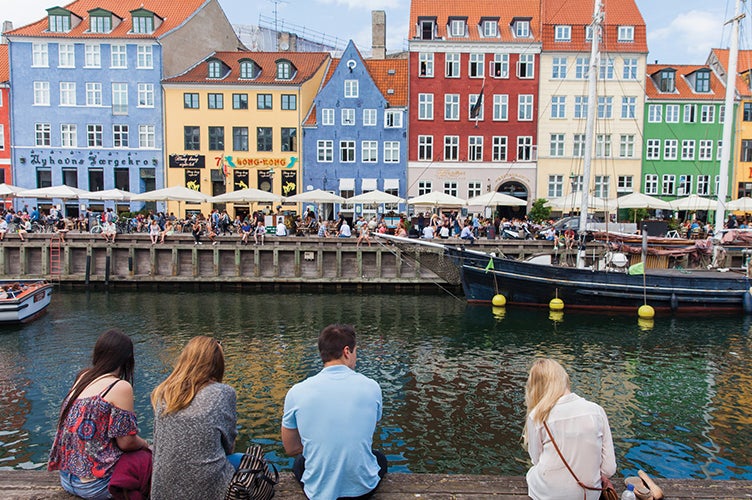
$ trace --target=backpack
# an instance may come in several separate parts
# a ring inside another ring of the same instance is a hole
[[[274,474],[272,479],[269,465],[264,456],[262,446],[255,444],[251,444],[242,458],[238,469],[234,474],[228,487],[225,500],[268,500],[274,496],[274,487],[279,481],[278,472],[275,466],[271,464]]]

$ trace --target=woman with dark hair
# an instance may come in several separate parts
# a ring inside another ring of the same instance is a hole
[[[154,463],[151,496],[152,500],[170,499],[216,499],[223,498],[243,454],[232,454],[237,434],[236,423],[236,393],[232,387],[222,383],[225,367],[223,350],[218,341],[206,336],[197,336],[190,340],[181,353],[173,371],[153,392],[151,398],[155,413],[154,430]]]
[[[109,330],[99,337],[94,347],[91,366],[79,372],[73,385],[63,402],[53,446],[49,458],[48,470],[59,470],[62,487],[71,494],[88,499],[111,499],[108,489],[115,465],[125,452],[148,448],[147,441],[137,435],[138,431],[134,409],[133,380],[134,364],[133,343],[127,335],[118,330]]]

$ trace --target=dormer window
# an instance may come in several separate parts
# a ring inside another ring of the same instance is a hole
[[[285,61],[277,61],[277,73],[276,78],[279,80],[288,80],[292,79],[294,73],[294,69],[292,65],[289,61],[283,60]]]
[[[618,42],[634,42],[634,26],[619,26],[618,29],[618,39],[617,37]]]
[[[110,33],[113,27],[112,18],[112,13],[103,9],[95,9],[89,12],[90,23],[89,30],[92,33]]]
[[[257,78],[260,72],[258,66],[252,61],[245,60],[240,62],[240,79],[253,79]]]
[[[418,38],[422,40],[433,40],[435,33],[435,27],[436,21],[434,17],[430,19],[419,19],[418,24]]]
[[[220,61],[215,60],[208,63],[208,78],[216,79],[221,78],[222,74],[222,65]]]
[[[71,29],[71,12],[61,8],[52,8],[47,10],[48,14],[48,31],[62,33],[69,32]]]
[[[675,70],[671,69],[665,69],[660,72],[659,79],[659,90],[662,92],[675,92]]]
[[[556,25],[555,28],[555,33],[554,40],[557,42],[567,42],[571,41],[571,26],[567,25]]]
[[[143,34],[152,34],[155,29],[155,17],[153,13],[145,9],[138,9],[131,12],[133,28],[132,29],[132,33]]]
[[[488,38],[493,38],[498,36],[498,19],[484,19],[481,24],[483,37]]]
[[[530,19],[514,19],[512,25],[513,30],[515,38],[528,38],[531,36],[530,27]]]
[[[695,91],[705,93],[710,92],[710,72],[706,70],[704,71],[699,71],[695,73]]]
[[[449,22],[450,32],[450,36],[455,37],[464,37],[466,34],[466,19],[463,18],[461,19],[456,18],[452,19],[450,17],[450,24]]]
[[[585,40],[588,41],[592,41],[593,39],[593,27],[591,26],[586,26],[585,29]]]

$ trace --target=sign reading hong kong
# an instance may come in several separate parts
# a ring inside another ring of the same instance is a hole
[[[280,158],[263,158],[245,157],[223,156],[215,157],[216,166],[221,167],[225,162],[230,168],[249,167],[259,167],[264,168],[275,167],[291,169],[294,168],[298,160],[298,157]]]
[[[56,165],[57,166],[80,166],[99,167],[110,166],[115,167],[138,166],[153,166],[157,164],[156,156],[150,154],[148,158],[144,158],[137,154],[132,156],[130,152],[106,151],[89,152],[69,151],[65,150],[61,152],[50,151],[30,152],[28,156],[30,165],[44,167]]]

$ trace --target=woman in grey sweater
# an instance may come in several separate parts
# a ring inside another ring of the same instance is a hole
[[[235,469],[228,459],[228,455],[232,454],[237,433],[236,426],[236,395],[233,388],[222,383],[224,372],[224,358],[221,345],[211,337],[199,336],[193,338],[183,350],[173,371],[152,393],[152,403],[155,412],[154,433],[154,459],[151,495],[152,500],[192,499],[205,500],[223,499]]]

